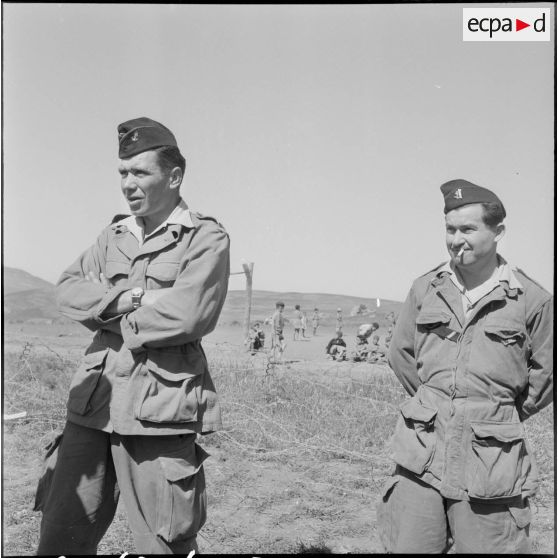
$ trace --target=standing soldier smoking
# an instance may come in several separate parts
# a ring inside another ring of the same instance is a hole
[[[510,266],[497,252],[497,244],[505,232],[503,203],[492,191],[463,180],[454,180],[441,185],[445,203],[446,242],[451,260],[415,280],[396,324],[389,350],[389,363],[411,398],[402,403],[393,441],[393,455],[397,466],[384,491],[378,510],[381,538],[387,551],[395,553],[441,553],[447,551],[453,539],[457,553],[527,553],[530,549],[528,534],[530,519],[529,499],[537,489],[536,461],[527,441],[523,422],[549,404],[553,396],[553,306],[551,295],[521,271]]]
[[[56,290],[60,312],[96,333],[71,383],[66,426],[62,436],[52,479],[41,483],[37,496],[37,508],[43,511],[38,554],[96,554],[98,544],[113,519],[120,494],[123,500],[138,553],[186,553],[197,549],[196,535],[206,519],[206,499],[203,463],[208,454],[195,442],[197,436],[220,428],[220,408],[200,340],[215,328],[226,295],[229,270],[229,239],[223,227],[213,219],[190,210],[179,194],[186,163],[169,128],[144,116],[118,125],[121,187],[132,215],[116,217],[91,246],[63,273]]]

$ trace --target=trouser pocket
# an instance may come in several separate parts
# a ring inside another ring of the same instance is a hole
[[[34,511],[43,511],[45,507],[51,487],[58,456],[58,449],[61,443],[63,435],[61,432],[45,447],[46,453],[44,460],[43,474],[39,480],[35,496]]]
[[[399,476],[392,476],[387,479],[382,489],[376,510],[377,514],[377,526],[381,543],[385,552],[391,552],[393,545],[393,535],[394,523],[392,515],[392,507],[389,501],[395,487],[399,480]]]
[[[165,480],[163,491],[158,509],[158,527],[157,534],[169,543],[186,539],[195,536],[204,524],[206,519],[206,507],[207,503],[205,487],[205,478],[203,468],[203,463],[208,456],[204,449],[195,442],[177,452],[163,455],[158,458]]]

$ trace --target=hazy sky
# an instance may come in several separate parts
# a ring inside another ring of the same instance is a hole
[[[508,231],[499,252],[549,289],[553,289],[554,205],[554,38],[549,42],[462,42],[462,5],[444,4],[321,6],[240,6],[53,4],[3,4],[3,179],[3,262],[52,281],[90,244],[116,213],[127,211],[119,189],[116,125],[139,115],[154,118],[172,129],[188,162],[182,194],[192,208],[216,217],[227,227],[232,243],[232,271],[241,270],[241,259],[255,262],[254,288],[280,291],[323,292],[403,300],[413,279],[446,259],[440,184],[454,178],[465,178],[497,191],[506,206]],[[231,289],[243,289],[243,277],[231,277]],[[553,9],[553,3],[529,4]]]

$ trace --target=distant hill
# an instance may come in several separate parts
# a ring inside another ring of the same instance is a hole
[[[45,319],[49,320],[60,318],[56,307],[54,293],[54,285],[47,281],[22,270],[8,267],[3,267],[3,307],[5,321],[25,321],[35,319]]]
[[[307,313],[309,327],[311,327],[311,317],[315,306],[319,309],[321,326],[335,325],[336,311],[338,307],[342,308],[344,324],[348,327],[362,323],[376,321],[382,326],[387,325],[386,316],[391,312],[398,314],[401,302],[381,299],[379,309],[376,305],[376,298],[363,298],[332,294],[314,293],[279,292],[255,290],[252,294],[251,321],[264,320],[273,314],[277,300],[282,300],[285,304],[285,316],[289,321],[293,316],[295,304],[301,304],[301,309]],[[36,319],[60,319],[55,302],[54,285],[19,269],[4,267],[3,295],[4,317],[7,321],[24,321]],[[229,290],[219,322],[223,325],[243,324],[246,300],[245,291]],[[363,314],[351,316],[361,304],[369,310]]]
[[[41,289],[53,289],[54,285],[47,281],[22,270],[8,267],[3,267],[3,290],[4,296],[11,293]]]
[[[398,315],[402,302],[380,299],[380,307],[377,307],[376,298],[365,298],[323,293],[300,293],[292,292],[282,293],[271,291],[253,291],[252,295],[251,316],[251,322],[258,320],[264,320],[272,315],[275,310],[275,303],[280,300],[285,303],[284,315],[288,320],[293,317],[295,304],[299,304],[302,311],[306,312],[309,328],[311,324],[311,318],[314,308],[318,308],[320,316],[320,325],[334,325],[336,320],[337,308],[342,308],[343,321],[345,326],[349,326],[369,322],[378,322],[380,326],[389,325],[385,317],[392,312]],[[231,325],[236,322],[243,323],[246,300],[246,291],[232,290],[228,293],[219,323]],[[351,315],[361,305],[365,306],[368,311],[361,314]]]

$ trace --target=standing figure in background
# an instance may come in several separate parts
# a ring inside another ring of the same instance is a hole
[[[295,307],[294,317],[293,324],[294,328],[293,335],[293,340],[295,341],[300,339],[300,333],[302,325],[302,313],[300,309],[300,305],[296,304]]]
[[[338,308],[337,310],[336,321],[336,325],[335,332],[337,333],[342,332],[343,326],[342,308]]]
[[[305,334],[307,327],[307,317],[306,312],[302,311],[301,322],[301,328],[302,338],[307,338],[307,336]]]
[[[277,350],[279,354],[279,358],[281,357],[285,349],[285,344],[283,332],[284,328],[284,319],[283,312],[285,304],[279,300],[276,304],[276,310],[273,315],[272,320],[272,342],[271,346],[272,350]]]
[[[314,310],[312,318],[313,336],[316,336],[318,327],[319,327],[319,313],[318,308],[314,308]]]

